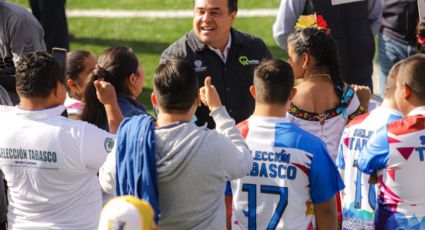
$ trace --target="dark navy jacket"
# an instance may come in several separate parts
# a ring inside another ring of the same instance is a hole
[[[118,93],[117,97],[118,105],[124,117],[126,118],[138,115],[148,115],[148,114],[145,107],[140,103],[135,100],[129,96],[121,93]],[[108,122],[106,121],[102,129],[109,131]]]
[[[232,40],[226,63],[213,51],[205,44],[198,40],[192,30],[165,50],[161,56],[161,63],[172,57],[178,57],[183,58],[193,64],[198,80],[200,88],[204,83],[204,79],[208,76],[212,76],[212,83],[216,88],[223,104],[226,108],[230,115],[237,123],[246,119],[253,113],[254,107],[254,101],[248,89],[253,82],[253,73],[254,69],[262,60],[271,58],[271,54],[262,40],[254,36],[231,29]],[[208,128],[214,128],[215,124],[209,115],[209,111],[207,107],[203,106],[196,110],[197,125],[202,125],[208,122]]]

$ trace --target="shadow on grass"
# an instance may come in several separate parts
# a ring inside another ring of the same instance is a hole
[[[110,47],[117,46],[125,46],[130,47],[137,52],[142,52],[148,54],[156,54],[160,55],[171,43],[158,42],[152,41],[133,40],[113,39],[94,38],[84,37],[77,37],[72,40],[72,42],[82,45],[90,45]]]

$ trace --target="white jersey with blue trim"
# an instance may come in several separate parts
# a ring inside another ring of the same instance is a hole
[[[359,169],[368,174],[378,173],[379,185],[378,205],[375,215],[375,229],[425,229],[425,183],[423,183],[422,178],[425,174],[425,106],[418,108],[411,112],[403,119],[392,123],[378,130],[361,152],[358,163]]]
[[[368,183],[370,176],[358,170],[358,158],[362,149],[368,142],[372,135],[379,129],[391,122],[402,118],[402,114],[396,110],[383,106],[381,106],[367,114],[361,115],[353,119],[346,127],[342,135],[337,158],[336,163],[340,171],[346,186],[341,195],[342,201],[342,210],[343,218],[342,229],[374,229],[373,220],[374,222],[374,212],[376,204],[376,186]]]
[[[248,120],[242,122],[238,126],[246,140],[254,159],[253,167],[248,175],[238,180],[231,181],[233,196],[233,202],[232,229],[314,229],[316,225],[313,204],[320,204],[332,198],[344,186],[336,167],[328,153],[325,144],[317,137],[303,130],[285,118],[251,116]]]

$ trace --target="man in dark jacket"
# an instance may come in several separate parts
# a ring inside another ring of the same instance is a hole
[[[262,40],[253,36],[238,31],[231,27],[237,14],[237,0],[194,0],[194,7],[193,30],[188,33],[165,50],[161,57],[161,64],[172,57],[180,57],[192,63],[197,76],[201,84],[207,76],[212,76],[212,83],[216,88],[222,101],[230,115],[237,123],[248,118],[253,111],[254,107],[254,101],[249,92],[249,86],[252,85],[252,76],[254,68],[264,59],[271,58],[271,54]],[[197,124],[200,125],[208,124],[208,128],[214,128],[215,125],[206,106],[201,106],[196,113]]]

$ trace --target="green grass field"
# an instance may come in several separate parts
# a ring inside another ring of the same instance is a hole
[[[139,59],[142,63],[146,77],[145,88],[140,100],[151,110],[149,97],[152,89],[152,79],[154,71],[159,62],[160,55],[168,46],[186,33],[192,29],[192,19],[152,19],[136,18],[122,19],[76,18],[68,18],[69,29],[75,36],[70,45],[70,50],[77,50],[81,49],[88,50],[94,53],[98,56],[106,49],[110,47],[119,45],[132,47],[135,51]],[[191,8],[192,0],[138,0],[102,0],[98,1],[76,0],[67,0],[68,8],[91,9],[98,7],[101,8],[120,8],[125,9],[133,5],[139,9],[160,9]],[[268,46],[275,58],[285,58],[285,54],[277,46],[272,37],[272,25],[274,21],[274,17],[263,17],[261,18],[237,18],[234,25],[237,29],[254,35],[263,39]],[[265,1],[257,0],[242,0],[239,7],[255,8],[278,7],[279,0],[269,0]],[[28,1],[22,0],[15,0],[14,2],[26,3]]]
[[[142,63],[146,76],[145,89],[140,100],[150,108],[149,98],[152,87],[152,79],[154,71],[159,62],[160,55],[164,49],[192,28],[191,19],[122,19],[118,20],[114,19],[103,19],[71,18],[69,20],[70,30],[75,34],[76,38],[71,41],[71,50],[83,49],[93,51],[97,56],[104,50],[112,46],[121,45],[132,47],[135,51],[139,59]],[[278,48],[273,39],[271,28],[274,18],[238,18],[235,23],[235,28],[255,35],[262,38],[266,43],[270,49],[274,57],[279,58],[285,58],[284,53]],[[265,26],[253,26],[260,24]]]

